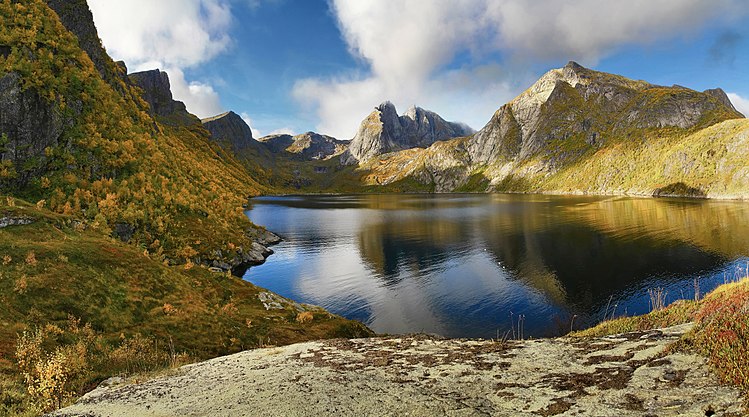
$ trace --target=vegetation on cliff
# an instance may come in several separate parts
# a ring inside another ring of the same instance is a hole
[[[142,91],[127,79],[124,67],[113,62],[102,49],[84,0],[66,2],[34,0],[20,2],[1,0],[0,5],[0,109],[0,300],[5,308],[0,310],[0,414],[35,414],[63,404],[95,386],[105,377],[164,367],[185,360],[203,359],[252,347],[331,337],[362,336],[372,334],[366,327],[311,307],[281,301],[278,309],[267,309],[260,298],[266,292],[236,277],[207,269],[215,261],[225,269],[245,260],[265,232],[248,221],[242,207],[248,197],[269,190],[255,180],[254,173],[216,143],[197,118],[165,119],[151,111]]]
[[[118,90],[102,79],[85,51],[79,48],[77,38],[64,27],[56,15],[43,1],[11,2],[6,0],[0,3],[0,13],[4,22],[0,36],[0,45],[7,45],[11,52],[0,55],[0,78],[17,80],[19,91],[7,106],[36,95],[42,99],[41,104],[57,115],[49,124],[55,124],[59,134],[31,151],[26,132],[5,132],[2,177],[0,181],[0,191],[35,202],[39,201],[56,213],[77,216],[99,230],[139,244],[143,249],[169,260],[183,262],[201,255],[209,257],[217,250],[230,253],[251,244],[246,232],[252,226],[240,208],[247,197],[265,191],[266,187],[259,185],[240,164],[218,146],[210,142],[208,132],[199,124],[175,127],[159,125],[147,112],[148,108],[135,87],[117,78]],[[20,124],[15,120],[3,119],[1,128],[5,129]],[[199,236],[189,233],[203,229],[210,231]],[[48,126],[30,126],[43,131]],[[124,96],[116,90],[131,92]]]

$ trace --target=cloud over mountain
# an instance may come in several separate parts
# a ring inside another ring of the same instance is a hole
[[[590,66],[623,46],[634,44],[648,44],[664,39],[695,34],[710,24],[746,15],[746,7],[738,0],[720,0],[709,2],[698,0],[635,0],[626,3],[591,0],[556,1],[544,0],[529,2],[521,0],[330,0],[330,6],[351,53],[364,62],[367,72],[342,74],[328,78],[310,78],[297,81],[293,94],[298,101],[317,113],[320,119],[319,130],[341,137],[350,137],[356,129],[356,121],[371,111],[373,105],[387,98],[401,106],[419,104],[433,109],[451,119],[466,122],[477,128],[488,119],[499,103],[506,101],[522,85],[531,79],[533,75],[518,69],[539,62],[562,62],[572,58]],[[458,56],[468,56],[471,63],[455,68],[450,66]],[[464,106],[464,98],[472,98],[470,106]],[[502,61],[502,67],[489,64]]]
[[[101,38],[110,55],[117,59],[124,60],[134,71],[158,68],[169,72],[175,98],[185,102],[189,110],[201,117],[213,115],[221,111],[219,96],[210,84],[203,82],[185,80],[184,69],[207,62],[226,50],[232,41],[228,33],[232,20],[231,8],[227,2],[220,0],[133,0],[117,2],[106,0],[88,0]]]

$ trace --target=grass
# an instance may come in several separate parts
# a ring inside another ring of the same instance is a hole
[[[162,351],[183,352],[191,358],[200,360],[260,346],[279,345],[324,338],[370,336],[372,332],[361,324],[332,315],[321,309],[312,308],[298,320],[298,310],[287,304],[282,310],[266,310],[257,296],[263,289],[228,274],[216,273],[197,265],[168,266],[158,257],[145,255],[144,248],[122,243],[91,227],[85,228],[72,217],[51,212],[23,201],[0,196],[0,216],[28,217],[35,221],[28,225],[7,227],[0,229],[0,325],[0,414],[23,415],[31,406],[15,356],[19,335],[50,325],[64,328],[70,317],[81,319],[81,325],[88,325],[112,351],[139,337],[158,343]],[[82,385],[90,388],[104,378],[124,372],[122,367],[110,366],[112,362],[102,361],[87,372]]]
[[[606,321],[592,328],[570,334],[574,337],[592,337],[659,328],[690,322],[695,322],[694,328],[680,339],[672,348],[679,350],[698,353],[706,357],[721,381],[738,387],[749,395],[749,277],[739,281],[722,285],[700,300],[680,300],[664,308],[655,310],[644,316],[620,318]]]

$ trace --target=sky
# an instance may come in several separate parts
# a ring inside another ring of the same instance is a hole
[[[749,116],[749,4],[744,0],[633,0],[625,1],[573,0],[161,0],[88,0],[103,44],[114,59],[124,60],[131,72],[158,68],[169,73],[174,97],[185,102],[189,111],[202,118],[233,110],[249,123],[255,137],[276,133],[299,133],[314,131],[344,139],[352,139],[362,119],[383,101],[391,100],[402,114],[413,104],[434,111],[449,121],[462,122],[480,130],[499,107],[523,91],[548,70],[564,66],[570,59],[594,69],[662,85],[677,84],[697,90],[722,87],[738,109]]]

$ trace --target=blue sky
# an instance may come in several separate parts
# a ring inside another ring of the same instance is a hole
[[[627,2],[603,2],[596,0],[338,0],[158,0],[89,0],[104,45],[115,59],[124,59],[131,71],[158,68],[169,72],[175,97],[186,102],[189,110],[203,118],[229,109],[241,114],[251,125],[256,135],[313,130],[345,139],[352,138],[360,121],[381,101],[392,100],[402,113],[411,104],[434,110],[449,120],[464,122],[479,130],[500,106],[514,97],[550,68],[561,67],[570,59],[592,68],[664,85],[677,84],[700,90],[721,86],[744,113],[749,111],[749,4],[742,0],[631,0]]]

